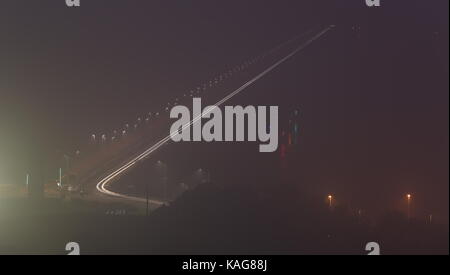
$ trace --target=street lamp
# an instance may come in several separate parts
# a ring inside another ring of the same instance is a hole
[[[407,194],[407,203],[408,207],[407,212],[408,210],[407,217],[408,215],[408,220],[410,220],[411,216],[411,201],[412,197],[411,194]]]
[[[29,182],[30,176],[27,172],[26,177],[26,191],[29,196],[30,191]]]
[[[332,208],[332,204],[333,196],[332,195],[328,195],[328,198],[330,210]]]
[[[59,168],[59,183],[62,187],[62,168]]]

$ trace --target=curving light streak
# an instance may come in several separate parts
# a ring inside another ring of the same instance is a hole
[[[126,171],[131,168],[139,162],[147,157],[162,146],[171,139],[172,136],[177,135],[179,131],[178,130],[169,134],[169,135],[162,139],[139,155],[116,170],[98,182],[96,187],[98,191],[104,194],[138,202],[146,202],[146,199],[117,193],[111,191],[106,188],[115,178]],[[192,119],[190,122],[182,126],[182,130],[192,126],[192,125],[200,120],[205,114],[209,114],[210,112],[242,91],[264,76],[302,50],[333,28],[333,26],[329,26],[301,45],[291,53],[274,64],[236,90],[234,91],[212,106],[210,106],[201,114]],[[164,205],[165,202],[158,200],[149,200],[149,202],[159,205]]]

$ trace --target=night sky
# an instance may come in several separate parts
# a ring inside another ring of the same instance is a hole
[[[339,91],[339,98],[330,89],[329,112],[345,118],[349,125],[363,125],[359,128],[346,128],[346,135],[360,139],[345,142],[350,155],[364,149],[371,160],[364,169],[354,174],[374,175],[372,184],[385,185],[382,190],[389,189],[390,184],[399,193],[406,189],[424,193],[435,210],[448,214],[448,1],[386,1],[381,9],[368,9],[362,0],[342,1],[173,1],[82,0],[82,7],[68,10],[63,0],[4,0],[0,5],[0,183],[17,182],[28,169],[40,169],[42,160],[56,151],[72,151],[93,132],[108,131],[165,102],[169,97],[183,92],[233,65],[267,50],[318,23],[343,25],[350,28],[354,22],[370,30],[372,34],[364,38],[367,49],[364,53],[376,57],[364,59],[373,62],[373,70],[367,71],[365,79],[355,79],[355,83],[373,81],[373,88],[358,95]],[[342,155],[338,167],[331,168],[346,174],[352,172],[352,164]],[[381,79],[390,85],[378,85],[378,71],[389,72],[391,80]],[[392,64],[377,62],[376,55],[392,57]],[[372,196],[365,193],[364,188],[357,188],[355,196]],[[382,141],[379,149],[372,146],[375,140]],[[378,193],[371,200],[377,200]]]

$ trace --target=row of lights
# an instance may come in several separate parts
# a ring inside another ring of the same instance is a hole
[[[328,195],[327,198],[329,202],[329,206],[331,207],[332,206],[333,198],[334,198],[333,195]],[[412,195],[411,194],[407,194],[406,196],[408,204],[409,205],[411,201],[412,197]]]
[[[209,83],[206,83],[189,92],[189,97],[194,97],[195,95],[199,95],[202,91],[206,91],[209,87],[211,88],[218,84],[224,80],[230,77],[235,73],[237,73],[243,70],[249,66],[259,61],[267,55],[263,54],[248,61],[246,61],[242,64],[214,78],[214,80],[210,80]],[[165,109],[166,113],[170,110],[170,106],[174,106],[179,103],[179,98],[177,97],[172,105],[169,101]],[[121,132],[121,137],[126,136],[130,128],[130,124],[126,124],[124,129]],[[114,130],[110,141],[115,141],[119,136],[117,130]],[[136,124],[133,125],[134,129],[138,128],[142,121],[143,120],[139,117]],[[100,137],[101,142],[107,142],[107,135],[103,133]],[[150,111],[145,119],[145,122],[148,123],[153,115]],[[97,135],[92,133],[90,140],[96,142],[97,140]],[[156,112],[153,116],[158,117],[160,113]],[[188,94],[184,93],[182,97],[188,97]]]
[[[207,90],[208,86],[211,88],[221,82],[230,77],[235,73],[242,71],[251,65],[258,62],[263,59],[268,55],[279,49],[277,48],[267,53],[265,53],[250,60],[246,61],[230,70],[209,81],[209,84],[204,84],[198,87],[194,90],[191,90],[189,96],[192,97],[197,94],[198,95],[203,91]],[[125,137],[131,128],[129,124],[125,124],[125,126],[121,131],[113,130],[113,135],[110,140],[113,142],[117,140],[121,137]],[[154,112],[156,113],[149,112],[147,116],[144,120],[147,125],[152,117],[157,117],[161,114],[158,112]],[[108,138],[106,134],[99,135],[99,140],[103,143],[107,142]],[[136,130],[142,122],[141,117],[138,117],[137,122],[132,126]],[[97,142],[98,138],[96,134],[91,134],[90,138],[91,142]],[[170,108],[171,104],[169,101],[164,111],[168,112]],[[178,96],[172,106],[178,104],[179,99]],[[78,149],[75,154],[76,156],[80,156],[80,152]],[[188,97],[188,94],[184,93],[182,97]]]
[[[407,194],[406,196],[408,208],[408,219],[412,218],[411,217],[411,204],[412,196],[411,194]],[[333,206],[333,199],[334,199],[333,195],[328,195],[327,198],[329,205],[330,208],[334,207]]]
[[[210,81],[209,82],[209,87],[213,87],[213,86],[218,84],[224,80],[230,77],[235,73],[237,73],[256,63],[279,50],[280,46],[275,48],[252,59],[244,62],[240,65],[233,68]],[[113,130],[113,135],[111,138],[112,143],[120,137],[125,137],[129,130],[129,124],[126,124],[124,129],[120,131],[121,136],[117,130]],[[201,91],[207,91],[208,84],[204,84],[198,87],[197,87],[196,91],[192,90],[190,92],[190,97],[194,97],[195,94],[200,94]],[[97,142],[97,135],[93,133],[90,137],[90,141]],[[100,137],[102,142],[107,142],[107,135],[103,133]],[[152,116],[152,112],[149,112],[147,117],[144,119],[147,124]],[[134,128],[137,129],[140,123],[142,122],[140,116],[138,119],[138,123],[134,124]],[[170,102],[166,105],[165,112],[169,112]],[[156,112],[153,116],[158,117],[160,113]],[[175,100],[174,107],[178,102],[178,97]],[[78,156],[80,152],[77,149],[76,155]],[[187,94],[183,94],[183,97],[187,97]]]
[[[243,70],[249,66],[265,58],[266,54],[256,57],[249,61],[245,61],[242,65],[237,66],[234,68],[214,78],[214,80],[209,81],[209,86],[208,84],[204,84],[198,87],[194,90],[190,90],[189,96],[192,97],[199,94],[203,91],[206,91],[208,87],[212,87],[215,85],[217,85],[224,80],[232,76],[233,74]],[[141,117],[138,117],[137,122],[130,128],[130,124],[125,124],[123,129],[119,131],[113,129],[113,135],[110,139],[112,143],[122,137],[125,137],[128,133],[132,129],[136,130],[143,121]],[[98,137],[96,134],[91,134],[90,138],[91,142],[97,142],[98,138],[102,143],[106,143],[108,140],[107,134],[103,134]],[[144,120],[147,125],[152,117],[159,117],[160,112],[154,112],[156,113],[149,112]],[[166,107],[164,108],[167,113],[170,109],[171,104],[169,101]],[[179,101],[178,96],[172,106],[175,106]],[[80,156],[80,152],[78,149],[75,154],[76,156]],[[184,93],[182,97],[188,97],[188,94]]]
[[[248,61],[243,62],[242,64],[224,73],[210,81],[209,80],[209,87],[211,88],[215,85],[217,85],[224,80],[230,77],[235,73],[242,71],[251,65],[263,59],[268,55],[273,53],[278,50],[278,47],[268,52],[263,54]],[[124,129],[120,131],[114,130],[111,139],[112,142],[116,141],[120,137],[125,137],[130,129],[130,125],[126,124]],[[197,87],[196,91],[192,90],[190,92],[190,97],[194,97],[195,93],[199,95],[201,91],[207,91],[208,84],[204,84],[200,87]],[[103,143],[107,142],[107,135],[103,133],[100,137],[101,142]],[[134,124],[134,129],[136,130],[143,120],[139,117],[136,124]],[[150,119],[153,115],[150,111],[145,119],[145,123],[149,123]],[[97,142],[97,134],[91,134],[90,141]],[[164,111],[169,112],[170,102],[169,101]],[[77,149],[74,156],[78,156],[82,153]],[[175,98],[174,107],[178,102],[178,98]],[[160,113],[156,112],[153,116],[158,117]],[[29,182],[29,176],[27,173],[27,186]],[[184,93],[183,97],[187,97],[188,95]],[[59,184],[61,184],[60,181],[59,179]],[[60,173],[61,175],[61,168]]]

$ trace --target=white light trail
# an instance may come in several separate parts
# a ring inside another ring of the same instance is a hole
[[[140,154],[116,170],[112,172],[98,182],[96,187],[98,191],[104,194],[124,199],[140,202],[144,202],[148,201],[144,198],[120,194],[107,189],[108,184],[112,182],[117,177],[134,166],[140,161],[146,158],[170,140],[172,136],[178,133],[178,131],[174,131]],[[301,45],[292,52],[246,83],[219,101],[210,108],[206,110],[204,114],[207,114],[212,111],[215,107],[221,105],[248,87],[273,70],[302,50],[333,28],[329,26]],[[201,113],[181,128],[184,130],[202,118]],[[149,200],[150,203],[161,205],[165,204],[165,202],[158,200]]]

